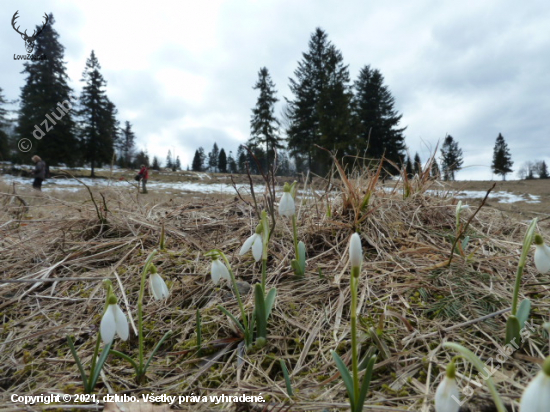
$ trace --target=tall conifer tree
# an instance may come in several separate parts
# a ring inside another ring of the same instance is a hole
[[[134,156],[135,138],[135,133],[133,132],[131,123],[129,121],[125,121],[125,127],[121,131],[121,137],[119,140],[119,144],[118,146],[121,153],[122,159],[122,167],[130,167],[132,160]]]
[[[294,71],[295,79],[290,78],[290,88],[294,96],[293,100],[286,99],[288,104],[285,116],[288,120],[289,125],[287,129],[288,145],[291,155],[295,157],[297,166],[305,164],[307,169],[319,174],[323,174],[328,170],[329,160],[326,153],[315,146],[316,144],[331,150],[345,151],[348,146],[350,114],[349,70],[343,63],[342,53],[328,41],[327,35],[321,28],[317,28],[311,36],[309,43],[309,51],[303,54],[303,59],[298,62],[298,68]]]
[[[50,14],[48,20],[41,33],[36,39],[34,53],[38,55],[45,55],[47,59],[26,61],[22,73],[26,74],[26,84],[21,88],[19,117],[16,132],[20,138],[26,138],[31,140],[33,146],[28,155],[37,154],[50,165],[65,163],[70,166],[79,162],[80,155],[75,132],[75,124],[73,117],[72,90],[69,86],[64,59],[64,48],[58,40],[59,35],[53,27],[55,23],[54,15]],[[53,121],[49,120],[47,114]]]
[[[7,111],[4,106],[7,102],[3,94],[2,88],[0,86],[0,161],[6,161],[10,157],[9,150],[8,137],[5,131],[7,127],[7,121],[6,117]]]
[[[354,83],[355,91],[353,106],[357,130],[357,145],[360,153],[366,152],[367,157],[380,160],[382,156],[399,165],[405,149],[403,131],[407,128],[399,128],[398,124],[402,116],[398,114],[394,107],[395,101],[388,88],[384,83],[384,79],[380,71],[376,69],[372,69],[367,65],[361,69],[358,80]]]
[[[211,151],[208,155],[208,166],[210,171],[212,172],[216,172],[218,171],[218,167],[219,149],[217,143],[214,143]]]
[[[492,166],[493,173],[501,175],[503,180],[505,180],[505,175],[513,171],[511,167],[513,163],[508,147],[501,133],[499,133],[495,143]]]
[[[116,109],[113,103],[107,98],[105,89],[106,83],[100,71],[101,67],[93,49],[90,56],[87,60],[81,81],[85,83],[80,98],[80,104],[81,108],[79,114],[82,120],[81,133],[81,143],[84,150],[84,157],[86,161],[90,162],[91,168],[91,177],[95,175],[95,168],[111,161],[114,151],[114,144],[117,137],[118,126],[116,119]]]
[[[414,158],[414,172],[420,176],[420,174],[422,170],[422,165],[420,157],[418,153],[419,152],[416,152]]]
[[[443,180],[454,180],[456,171],[460,170],[463,163],[463,157],[462,150],[458,147],[458,143],[454,140],[452,136],[447,135],[441,148],[441,157],[443,176]]]
[[[225,150],[222,148],[220,151],[218,159],[218,164],[219,172],[222,173],[227,173],[227,156]]]
[[[253,89],[259,90],[259,94],[255,108],[252,110],[251,125],[251,137],[248,145],[253,147],[260,146],[264,146],[267,158],[267,164],[270,165],[274,158],[274,150],[283,148],[281,142],[282,138],[278,134],[279,121],[274,115],[274,105],[278,100],[275,95],[276,93],[275,86],[270,76],[267,67],[262,67],[258,74],[258,80]]]

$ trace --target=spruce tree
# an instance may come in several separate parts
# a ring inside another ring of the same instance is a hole
[[[195,152],[192,162],[192,167],[191,165],[192,171],[198,172],[202,171],[203,164],[202,159],[198,148]]]
[[[233,157],[232,151],[230,151],[227,160],[227,168],[229,173],[234,174],[238,173],[237,166],[237,165],[234,158]]]
[[[143,165],[147,167],[149,167],[149,157],[147,151],[140,150],[135,157],[134,163],[135,167],[136,168],[140,168],[142,164]]]
[[[274,105],[278,100],[275,96],[276,93],[275,86],[270,76],[267,67],[262,67],[258,74],[258,80],[253,89],[259,91],[256,107],[252,110],[251,125],[251,137],[249,140],[249,146],[265,146],[267,165],[271,164],[274,157],[274,150],[284,148],[281,143],[282,139],[278,134],[278,130],[279,122],[274,115]]]
[[[447,181],[448,180],[454,180],[456,171],[460,170],[463,163],[463,157],[462,150],[458,147],[458,143],[455,141],[451,135],[447,135],[441,148],[441,157],[443,173],[443,179]]]
[[[26,138],[32,141],[32,150],[25,155],[38,154],[47,164],[54,165],[62,163],[72,166],[79,162],[80,155],[78,143],[75,133],[75,123],[73,119],[73,92],[69,86],[64,59],[64,48],[58,40],[59,35],[54,28],[55,20],[51,13],[41,33],[35,40],[35,55],[46,55],[45,60],[33,60],[25,62],[22,73],[26,74],[25,85],[21,88],[19,118],[16,132],[20,139]]]
[[[412,162],[410,156],[407,156],[406,159],[405,166],[405,170],[409,179],[413,177],[414,173],[414,170]]]
[[[3,94],[2,88],[0,86],[0,161],[6,161],[10,156],[9,151],[8,136],[5,130],[7,127],[7,121],[6,116],[7,112],[4,106],[7,102]]]
[[[248,157],[247,155],[248,153],[244,145],[239,145],[238,148],[237,153],[237,157],[236,161],[237,165],[237,173],[243,174],[247,172],[246,165],[248,161]]]
[[[540,165],[539,172],[539,178],[542,179],[547,179],[550,177],[547,166],[545,162],[546,161],[542,161]]]
[[[154,170],[159,171],[160,169],[160,164],[158,159],[157,156],[154,156],[153,158],[152,167],[150,167]]]
[[[119,145],[119,149],[121,153],[123,160],[122,167],[130,167],[134,155],[135,139],[135,134],[132,130],[132,126],[130,122],[126,120],[125,126],[121,131],[122,133]]]
[[[227,173],[227,157],[224,149],[222,148],[220,151],[218,159],[218,164],[219,172],[222,173]]]
[[[218,170],[218,165],[219,149],[217,143],[214,143],[213,147],[211,151],[208,156],[208,166],[210,171],[213,172],[217,172]]]
[[[492,166],[493,173],[498,174],[502,176],[502,180],[505,180],[505,175],[513,171],[511,167],[513,163],[508,147],[502,135],[499,133],[495,143]]]
[[[181,162],[179,156],[180,155],[176,156],[176,160],[174,165],[174,169],[172,170],[176,171],[177,169],[177,171],[181,170]]]
[[[403,131],[407,128],[399,128],[398,125],[402,116],[398,114],[394,107],[395,101],[388,88],[384,83],[384,79],[380,71],[376,69],[372,69],[367,65],[361,69],[358,79],[354,84],[355,92],[352,106],[355,118],[355,125],[357,129],[357,147],[360,153],[366,153],[367,158],[380,159],[384,157],[399,165],[405,149]]]
[[[286,99],[288,104],[285,114],[289,124],[287,129],[288,143],[291,155],[296,158],[296,165],[301,165],[304,161],[307,168],[317,174],[324,174],[329,168],[329,159],[327,154],[315,146],[316,144],[331,150],[335,150],[343,153],[349,147],[350,123],[350,109],[349,74],[348,67],[343,64],[343,58],[341,52],[328,41],[326,33],[318,27],[311,36],[309,43],[309,52],[303,53],[303,57],[294,73],[295,79],[290,78],[290,89],[294,96],[293,100]]]
[[[414,172],[420,176],[420,175],[422,172],[422,165],[420,157],[418,153],[416,151],[414,158]]]
[[[91,167],[91,177],[95,176],[94,171],[96,166],[100,166],[104,163],[110,163],[114,150],[114,145],[116,137],[115,132],[118,128],[116,124],[116,110],[106,95],[106,82],[100,72],[101,67],[93,49],[90,56],[86,62],[86,66],[81,81],[85,83],[80,98],[80,107],[79,114],[82,121],[81,137],[81,144],[84,149],[84,159],[90,163]]]
[[[171,150],[169,150],[167,155],[166,166],[167,169],[172,169],[174,164],[172,158]]]
[[[108,100],[107,103],[107,111],[105,116],[102,121],[104,122],[102,129],[105,136],[109,137],[110,145],[109,150],[105,153],[105,157],[110,157],[112,159],[116,152],[115,148],[121,144],[122,136],[121,132],[120,123],[117,117],[118,111],[114,103]],[[107,138],[103,140],[107,143]]]

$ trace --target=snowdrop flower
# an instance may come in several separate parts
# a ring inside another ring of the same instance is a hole
[[[255,233],[246,240],[243,245],[238,255],[242,255],[246,253],[252,248],[252,253],[255,260],[257,262],[262,258],[263,248],[263,240],[261,235],[262,231],[262,226],[261,224],[257,226]]]
[[[279,203],[279,215],[289,217],[293,217],[295,214],[295,205],[294,200],[290,192],[291,188],[289,184],[285,183],[283,190],[283,194],[281,199]]]
[[[149,280],[149,284],[151,292],[156,300],[166,299],[169,295],[169,291],[167,286],[164,280],[159,274],[155,272],[150,275]]]
[[[358,233],[355,233],[351,235],[349,251],[350,257],[350,263],[352,268],[356,267],[360,269],[363,258],[362,253],[361,241],[360,237]]]
[[[537,375],[528,385],[523,393],[520,403],[520,412],[547,412],[550,404],[550,356],[544,361],[542,370]]]
[[[211,268],[211,272],[212,280],[214,284],[218,284],[221,278],[228,279],[226,280],[231,281],[231,278],[228,270],[226,266],[216,257],[212,262]]]
[[[122,340],[126,341],[129,336],[129,328],[127,319],[117,303],[116,297],[110,295],[108,306],[102,318],[100,325],[100,331],[102,339],[105,345],[113,341],[116,333]]]
[[[459,392],[455,377],[455,368],[454,361],[450,361],[452,362],[447,366],[446,375],[437,388],[435,396],[435,408],[436,412],[458,412],[460,406],[458,402],[459,398]]]
[[[540,273],[544,274],[550,271],[550,248],[544,242],[541,236],[537,234],[534,241],[536,248],[534,256],[534,262],[537,269]]]
[[[151,263],[149,267],[149,273],[151,274],[149,278],[149,284],[150,290],[156,300],[160,300],[169,297],[169,291],[167,285],[159,274],[155,265]]]

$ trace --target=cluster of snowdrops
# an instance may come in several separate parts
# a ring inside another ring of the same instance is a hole
[[[165,340],[170,336],[170,331],[159,341],[146,360],[144,354],[143,321],[143,303],[146,284],[155,300],[163,300],[169,297],[169,289],[152,262],[157,250],[148,256],[141,274],[141,281],[137,309],[139,346],[137,359],[110,348],[116,335],[124,341],[129,337],[128,319],[118,304],[110,281],[104,281],[108,293],[88,375],[69,336],[67,340],[80,372],[85,392],[92,393],[109,354],[121,357],[130,363],[135,370],[136,382],[142,382],[150,362]],[[277,296],[276,287],[266,291],[266,272],[270,235],[269,218],[264,210],[253,234],[244,242],[239,255],[251,252],[256,262],[261,261],[261,282],[254,285],[254,303],[251,311],[247,312],[229,261],[221,250],[215,249],[206,254],[211,260],[211,280],[217,285],[223,278],[231,283],[240,312],[237,316],[220,305],[219,310],[225,313],[242,333],[247,350],[253,351],[258,350],[267,344],[269,317]],[[345,385],[352,412],[362,411],[367,395],[376,359],[374,351],[368,354],[366,359],[360,362],[357,323],[357,304],[358,286],[363,258],[360,233],[353,233],[350,238],[349,247],[351,304],[350,308],[351,340],[351,370],[334,350],[331,353]],[[529,315],[531,303],[527,298],[520,303],[518,298],[522,275],[531,245],[535,245],[534,264],[540,273],[550,273],[550,248],[544,242],[541,236],[535,233],[536,219],[531,222],[524,238],[522,253],[518,265],[511,312],[506,325],[506,344],[519,341],[521,332]],[[459,389],[456,379],[455,360],[460,357],[470,361],[482,374],[484,366],[480,359],[468,349],[456,343],[446,342],[442,346],[457,353],[447,367],[445,375],[439,384],[435,393],[435,412],[457,412],[461,405]],[[550,355],[544,361],[541,369],[524,390],[520,403],[522,412],[550,412]],[[291,262],[292,268],[297,276],[304,276],[306,247],[303,242],[298,240],[295,206],[296,185],[285,184],[279,204],[279,214],[284,218],[291,219],[295,257]],[[490,376],[485,379],[498,412],[505,412],[506,408]],[[292,395],[292,389],[286,366],[282,364],[289,394]],[[456,209],[457,226],[464,206],[459,203]],[[164,248],[164,233],[161,233],[160,249]]]

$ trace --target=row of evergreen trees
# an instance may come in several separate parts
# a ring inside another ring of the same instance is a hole
[[[351,85],[348,66],[344,64],[342,53],[329,41],[326,32],[318,27],[309,39],[309,50],[303,54],[294,73],[294,78],[290,78],[290,87],[293,97],[285,100],[286,104],[281,121],[274,114],[274,106],[277,101],[275,86],[266,67],[260,68],[254,89],[259,91],[257,102],[252,111],[251,126],[251,136],[247,144],[252,152],[258,151],[266,166],[272,164],[275,151],[287,148],[298,172],[309,171],[323,176],[329,169],[331,164],[330,154],[321,148],[330,150],[345,164],[352,161],[358,155],[372,159],[379,159],[383,156],[398,165],[403,164],[405,151],[403,128],[398,127],[401,117],[394,108],[394,100],[379,70],[366,66],[362,68],[356,81]]]
[[[69,85],[64,59],[64,48],[58,40],[59,35],[54,28],[55,19],[50,13],[49,22],[35,42],[36,54],[46,55],[48,59],[25,62],[22,73],[26,75],[25,84],[21,90],[17,124],[11,136],[4,132],[9,129],[4,104],[8,103],[0,90],[0,159],[18,162],[28,161],[29,155],[38,154],[51,165],[64,164],[71,166],[87,163],[91,165],[93,176],[95,168],[112,162],[118,152],[117,162],[120,166],[135,167],[138,162],[146,160],[145,152],[134,154],[135,138],[131,124],[127,121],[122,129],[118,120],[116,107],[106,94],[106,82],[100,71],[101,66],[93,50],[87,60],[82,76],[83,88],[78,99]],[[23,153],[17,149],[17,141],[23,137],[31,140],[32,148],[30,153]],[[61,110],[60,104],[71,109],[65,111]]]
[[[385,158],[399,167],[404,167],[411,176],[422,164],[417,153],[412,161],[406,150],[403,133],[406,128],[398,127],[402,116],[394,109],[394,100],[379,70],[364,65],[355,82],[351,85],[348,66],[344,65],[342,53],[331,43],[323,29],[317,28],[310,38],[308,51],[304,53],[290,81],[291,99],[285,98],[286,104],[280,120],[275,116],[276,90],[267,68],[260,68],[254,88],[259,94],[250,122],[251,136],[246,145],[239,146],[235,157],[215,144],[208,154],[201,148],[197,149],[191,165],[192,170],[237,173],[257,173],[275,164],[280,175],[309,171],[323,176],[331,166],[329,150],[344,164],[355,161],[358,155],[368,161]],[[135,135],[129,122],[120,128],[115,105],[106,95],[106,82],[100,71],[101,67],[93,50],[87,60],[81,81],[85,84],[77,100],[70,89],[63,59],[64,50],[53,27],[55,20],[50,13],[48,24],[36,41],[36,53],[46,55],[48,59],[26,62],[22,73],[26,74],[26,82],[21,92],[17,126],[11,136],[4,132],[9,129],[5,107],[7,103],[0,87],[0,160],[22,161],[36,153],[52,165],[63,163],[70,166],[90,163],[93,172],[95,168],[116,158],[117,164],[123,167],[137,167],[141,164],[150,165],[147,152],[135,152]],[[451,135],[445,137],[441,150],[441,173],[436,161],[432,166],[432,174],[452,181],[463,163],[462,151]],[[512,169],[513,162],[503,137],[499,133],[494,150],[492,170],[504,178]],[[32,152],[24,154],[17,150],[17,140],[34,134],[37,139],[32,139]],[[165,167],[175,170],[181,170],[179,155],[174,159],[169,151]],[[72,109],[65,112],[58,107],[62,102],[70,102]],[[56,121],[48,131],[43,124],[47,117]],[[155,156],[151,168],[159,170],[162,165]],[[530,167],[527,176],[532,176],[536,168]],[[545,176],[545,162],[539,168]],[[387,164],[390,173],[398,172]]]
[[[203,147],[199,147],[195,152],[192,163],[191,170],[196,171],[204,171],[224,173],[245,174],[245,173],[258,174],[267,172],[267,162],[266,152],[260,147],[253,147],[248,150],[245,145],[239,145],[235,158],[230,150],[228,155],[223,147],[220,150],[216,142],[211,150],[207,155]],[[277,174],[283,176],[288,176],[296,172],[291,166],[289,158],[284,150],[275,152],[271,150],[271,154],[276,153]]]
[[[246,163],[253,174],[258,164],[264,169],[273,164],[275,152],[279,154],[278,167],[289,173],[291,169],[286,149],[294,161],[292,172],[304,172],[308,170],[321,175],[325,174],[331,166],[330,154],[321,148],[329,149],[344,164],[354,161],[358,156],[370,160],[386,159],[390,161],[386,166],[389,173],[398,173],[390,164],[405,168],[409,176],[422,168],[418,153],[411,159],[406,150],[403,133],[405,129],[398,126],[402,116],[394,108],[395,102],[379,70],[366,66],[361,69],[357,80],[351,86],[348,66],[344,65],[342,54],[328,39],[327,34],[320,27],[310,37],[308,52],[304,53],[290,81],[290,88],[294,98],[285,100],[287,104],[280,121],[274,114],[274,108],[278,100],[275,86],[266,67],[260,68],[254,89],[260,92],[252,113],[250,125],[251,136],[247,143],[249,150],[245,151],[241,145],[235,159],[219,151],[216,144],[207,157],[202,147],[195,152],[192,170],[228,171],[234,173],[246,172]],[[447,180],[454,180],[456,172],[462,168],[464,154],[452,136],[447,135],[441,147],[441,172],[435,159],[432,165],[432,174]],[[495,147],[492,170],[504,178],[511,170],[512,163],[509,151],[503,137],[499,134]]]

